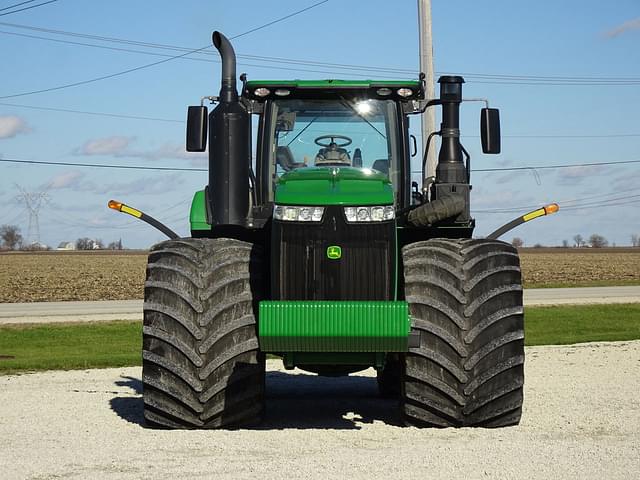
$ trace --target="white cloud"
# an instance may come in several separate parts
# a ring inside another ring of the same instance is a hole
[[[190,160],[193,165],[201,166],[205,165],[206,154],[186,152],[184,145],[165,143],[159,147],[148,150],[142,150],[131,148],[131,144],[135,141],[135,137],[119,136],[110,136],[110,137],[95,139],[87,141],[84,145],[76,149],[74,153],[80,155],[106,155],[121,158],[121,157],[136,158],[153,161],[167,159]]]
[[[46,185],[51,189],[75,188],[79,186],[80,180],[84,177],[83,173],[76,171],[70,171],[55,175]]]
[[[82,155],[111,155],[120,157],[125,156],[130,143],[135,139],[135,137],[119,136],[110,136],[110,137],[95,139],[87,141],[84,145],[76,149],[75,153]]]
[[[604,36],[608,38],[614,38],[627,32],[640,29],[640,17],[623,23],[620,25],[604,33]]]
[[[200,163],[206,158],[206,154],[200,153],[187,152],[184,145],[166,143],[158,148],[146,151],[136,151],[134,150],[127,152],[127,156],[137,158],[148,160],[172,159],[191,160],[193,164]]]
[[[16,116],[0,116],[0,139],[12,138],[21,133],[28,133],[32,130],[27,124],[25,120],[20,117]]]
[[[590,177],[596,177],[603,172],[601,169],[595,166],[579,166],[559,170],[557,176],[560,184],[565,185],[576,185],[582,183],[586,179]]]
[[[144,177],[130,182],[105,184],[95,188],[94,193],[102,194],[119,195],[125,196],[135,194],[147,195],[150,194],[163,194],[178,189],[184,183],[184,179],[179,173],[159,176],[149,177]]]

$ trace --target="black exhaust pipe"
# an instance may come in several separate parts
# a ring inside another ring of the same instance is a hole
[[[249,167],[251,159],[250,142],[250,115],[239,101],[236,85],[236,58],[234,50],[230,42],[222,33],[215,31],[212,36],[213,44],[219,52],[222,60],[222,73],[219,103],[209,116],[209,175],[208,196],[214,225],[234,225],[245,226],[249,207]]]
[[[212,35],[212,40],[213,44],[219,52],[222,60],[222,68],[220,97],[220,101],[230,103],[238,100],[238,95],[236,87],[236,58],[234,50],[228,39],[221,32],[214,31]]]

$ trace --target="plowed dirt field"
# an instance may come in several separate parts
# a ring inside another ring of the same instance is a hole
[[[36,253],[24,252],[0,254],[0,303],[15,302],[66,301],[81,300],[121,300],[142,298],[147,252],[137,251],[114,252],[103,251],[99,252],[46,252]],[[542,248],[538,249],[523,249],[520,254],[525,287],[591,286],[640,284],[640,248],[579,249]]]

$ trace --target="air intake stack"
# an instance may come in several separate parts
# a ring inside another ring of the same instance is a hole
[[[464,165],[460,140],[459,120],[460,116],[460,105],[462,101],[462,86],[464,79],[459,76],[443,76],[437,81],[440,85],[440,98],[442,102],[442,115],[441,132],[442,142],[436,172],[436,178],[439,183],[468,183],[466,170]]]

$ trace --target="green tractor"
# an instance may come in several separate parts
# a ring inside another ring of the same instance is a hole
[[[459,119],[463,79],[457,76],[440,77],[440,98],[425,100],[424,81],[248,81],[243,74],[241,92],[237,93],[235,55],[229,40],[216,31],[212,39],[222,58],[222,81],[219,97],[208,97],[188,110],[187,151],[204,152],[209,138],[209,184],[193,198],[190,215],[191,238],[173,238],[152,247],[148,260],[144,306],[143,349],[144,416],[149,425],[173,428],[234,428],[259,424],[265,411],[265,359],[268,354],[281,357],[286,369],[298,368],[326,376],[337,376],[375,367],[381,395],[398,397],[404,423],[414,426],[459,427],[469,426],[498,427],[518,424],[522,411],[524,376],[524,341],[522,287],[518,253],[511,245],[494,239],[472,239],[475,223],[470,214],[470,159],[460,142]],[[410,159],[417,153],[415,138],[409,133],[409,118],[432,106],[442,107],[441,143],[435,177],[426,178],[423,156],[421,185],[411,181]],[[484,153],[500,153],[499,113],[496,109],[481,109],[481,138]],[[206,99],[218,105],[210,114],[202,104]]]

